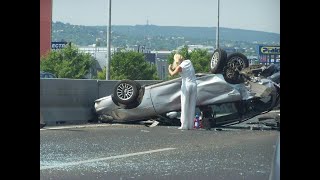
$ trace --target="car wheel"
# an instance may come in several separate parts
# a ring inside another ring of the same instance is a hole
[[[242,70],[248,67],[249,66],[249,62],[246,56],[241,53],[231,53],[227,58],[226,65],[224,68],[223,73],[224,77],[227,82],[232,84],[236,84],[244,82],[244,80],[241,75],[240,72]]]
[[[224,49],[217,48],[219,49],[216,49],[213,53],[210,63],[210,69],[211,73],[215,74],[218,73],[222,72],[223,70],[223,66],[224,68],[227,59],[227,55],[226,51],[222,50]]]
[[[120,80],[114,87],[113,100],[121,104],[128,105],[136,101],[137,97],[138,97],[140,88],[141,88],[140,84],[132,80]]]

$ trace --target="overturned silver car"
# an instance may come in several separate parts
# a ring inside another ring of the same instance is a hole
[[[269,77],[259,76],[266,69],[260,68],[260,74],[258,69],[248,71],[248,61],[244,55],[237,53],[227,57],[225,51],[218,49],[214,52],[211,62],[211,73],[200,73],[196,74],[197,90],[196,112],[200,114],[202,119],[208,119],[212,120],[211,127],[234,122],[241,122],[252,117],[271,110],[279,105],[280,101],[280,83],[275,82],[270,76],[275,73],[269,73]],[[124,80],[120,81],[115,85],[113,94],[99,99],[95,100],[95,110],[100,119],[104,121],[110,122],[115,120],[119,122],[137,121],[157,118],[159,121],[179,123],[179,114],[181,106],[180,96],[181,82],[181,77],[175,79],[144,86],[133,80]]]

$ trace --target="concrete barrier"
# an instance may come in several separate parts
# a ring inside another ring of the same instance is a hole
[[[97,80],[87,80],[65,79],[40,79],[40,107],[44,122],[48,125],[65,124],[65,123],[72,124],[77,124],[84,123],[93,118],[92,108],[94,100],[97,98],[98,87],[97,84]]]
[[[104,80],[82,79],[62,79],[59,78],[55,79],[40,79],[40,122],[44,122],[48,126],[52,125],[65,124],[82,124],[87,122],[96,118],[94,112],[94,101],[99,98],[112,94],[114,85],[119,81],[117,80]],[[148,80],[136,80],[142,85],[153,83],[160,81]]]

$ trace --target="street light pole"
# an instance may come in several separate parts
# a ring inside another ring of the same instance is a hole
[[[108,25],[107,38],[107,51],[106,68],[106,80],[110,80],[110,69],[111,53],[110,47],[111,43],[110,39],[111,37],[111,0],[109,0],[109,21]]]
[[[220,48],[219,47],[219,18],[220,4],[220,0],[216,0],[218,1],[218,12],[217,21],[216,36],[216,49]]]

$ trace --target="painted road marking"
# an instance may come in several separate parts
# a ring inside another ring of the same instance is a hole
[[[160,149],[147,151],[134,153],[127,154],[114,156],[104,158],[100,158],[88,160],[81,161],[75,162],[63,163],[59,165],[51,166],[45,166],[41,167],[40,165],[40,170],[51,169],[55,168],[59,168],[67,166],[73,166],[82,164],[86,163],[90,163],[95,162],[107,160],[114,159],[129,157],[139,155],[158,152],[164,151],[177,149],[175,148],[163,148],[165,149]]]
[[[120,124],[91,124],[89,125],[74,125],[58,126],[51,126],[40,129],[40,131],[43,130],[56,130],[65,129],[80,128],[95,127],[104,127],[109,126],[122,125]]]

